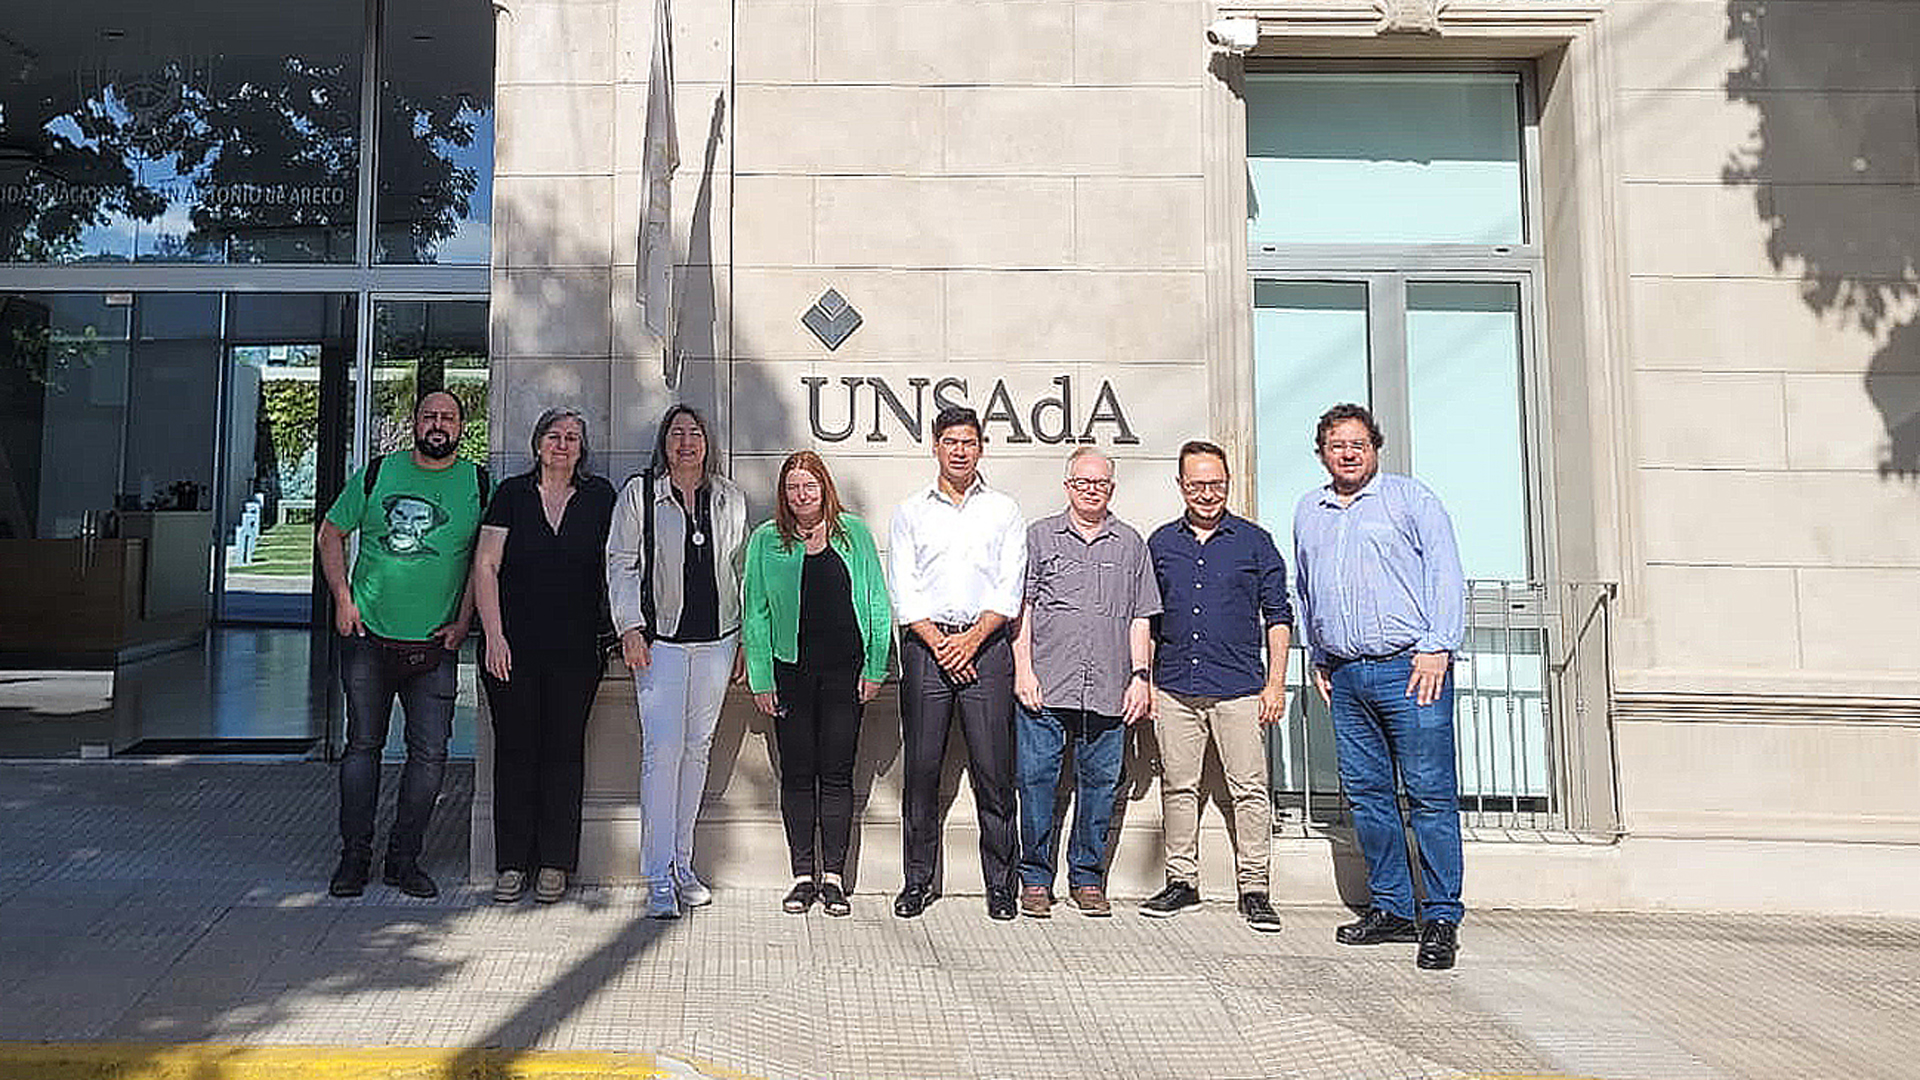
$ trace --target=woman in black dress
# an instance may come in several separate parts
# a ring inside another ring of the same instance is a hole
[[[586,721],[605,665],[599,637],[608,624],[602,555],[616,496],[606,479],[588,472],[589,446],[584,419],[574,409],[556,408],[541,414],[532,434],[535,467],[503,481],[489,503],[476,546],[472,577],[485,640],[482,677],[492,717],[496,902],[514,902],[532,885],[535,900],[549,903],[560,899],[578,862]]]

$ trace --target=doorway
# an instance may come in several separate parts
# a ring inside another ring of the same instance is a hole
[[[336,292],[0,292],[0,475],[0,696],[0,756],[96,756],[182,753],[334,755],[343,736],[330,594],[314,562],[314,528],[354,471],[372,457],[410,447],[412,404],[420,392],[445,388],[460,397],[467,414],[462,455],[485,462],[488,443],[488,303],[484,297]],[[473,649],[464,648],[451,754],[470,755],[477,707]]]

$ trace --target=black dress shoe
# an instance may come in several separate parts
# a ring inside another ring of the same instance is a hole
[[[1282,928],[1282,924],[1279,916],[1270,903],[1268,894],[1261,892],[1242,893],[1239,899],[1239,910],[1253,930],[1264,932],[1279,932]]]
[[[1169,880],[1168,884],[1158,893],[1141,904],[1140,913],[1145,916],[1160,918],[1172,917],[1181,911],[1199,905],[1200,896],[1196,888],[1190,883],[1178,880]]]
[[[329,894],[336,897],[357,897],[363,894],[370,872],[370,858],[350,855],[342,855],[331,877],[329,884]]]
[[[1419,940],[1419,927],[1413,920],[1394,915],[1377,908],[1370,908],[1359,920],[1336,928],[1336,940],[1343,945],[1369,945],[1392,942],[1413,942]]]
[[[931,885],[909,885],[903,889],[896,899],[894,906],[895,916],[902,918],[912,918],[920,916],[937,896]]]
[[[1454,966],[1458,945],[1456,924],[1443,920],[1430,920],[1422,929],[1416,962],[1418,968],[1430,970],[1446,970]]]
[[[997,921],[1011,921],[1017,916],[1017,906],[1012,889],[1005,887],[987,887],[986,898],[987,911],[990,918]]]
[[[383,883],[397,888],[408,896],[425,899],[437,897],[439,891],[433,879],[422,870],[416,862],[396,863],[388,859],[383,865]]]

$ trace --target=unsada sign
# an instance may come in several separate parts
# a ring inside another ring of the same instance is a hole
[[[1139,444],[1109,380],[1101,380],[1085,413],[1076,412],[1074,377],[1065,374],[1051,378],[1051,390],[1030,401],[1017,400],[1004,379],[995,379],[982,398],[974,399],[968,378],[909,376],[904,390],[878,376],[805,376],[800,379],[807,391],[809,421],[813,437],[826,442],[841,442],[864,430],[866,442],[886,443],[901,435],[923,443],[931,417],[949,406],[973,406],[980,414],[983,441],[1002,436],[1008,444],[1043,443],[1097,443],[1103,434],[1111,445]]]

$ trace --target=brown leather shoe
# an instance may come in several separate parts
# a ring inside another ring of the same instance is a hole
[[[1102,887],[1096,884],[1073,886],[1070,890],[1070,897],[1077,910],[1084,915],[1094,917],[1106,917],[1111,915],[1112,909]]]
[[[1020,891],[1019,905],[1021,913],[1027,916],[1037,918],[1046,918],[1050,917],[1053,900],[1047,887],[1039,885],[1024,885]]]

